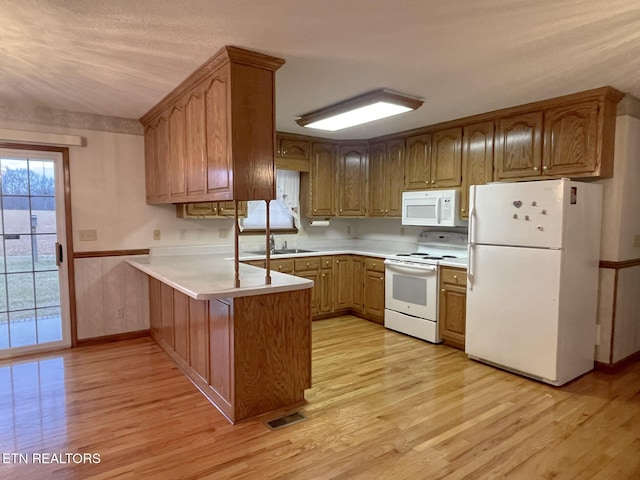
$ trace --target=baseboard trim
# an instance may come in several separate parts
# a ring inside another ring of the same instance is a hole
[[[594,370],[602,372],[609,374],[613,374],[617,373],[621,371],[630,365],[634,364],[640,360],[640,350],[619,361],[612,364],[607,364],[595,361],[594,366]]]
[[[90,338],[84,339],[78,339],[77,343],[77,347],[86,346],[97,345],[133,339],[150,336],[150,329],[136,331]]]

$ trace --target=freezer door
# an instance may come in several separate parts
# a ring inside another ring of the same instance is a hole
[[[473,258],[475,274],[473,288],[467,290],[466,353],[471,356],[531,376],[554,382],[557,376],[558,340],[558,312],[562,251],[513,247],[483,246],[474,246]]]
[[[470,194],[470,217],[469,238],[472,243],[551,248],[562,248],[563,218],[565,210],[566,192],[570,191],[569,180],[560,180],[480,185],[471,187]]]

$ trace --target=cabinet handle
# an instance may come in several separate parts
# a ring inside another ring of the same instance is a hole
[[[543,170],[545,170],[545,171],[549,168],[546,166],[547,165],[543,166]]]
[[[343,211],[343,209],[340,209],[339,212],[342,213]]]
[[[446,293],[444,292],[447,290],[443,289],[441,291],[442,293]]]
[[[432,186],[434,183],[435,185],[435,181],[431,181]]]
[[[313,212],[316,213],[317,211],[317,209],[313,209]]]
[[[457,275],[455,275],[453,276],[454,280],[457,280],[458,279]]]
[[[325,277],[326,277],[326,273],[325,275],[324,273],[320,276]]]
[[[465,213],[466,210],[463,208],[461,209],[461,213]]]
[[[280,264],[278,267],[279,272],[281,269],[282,271],[282,267]]]
[[[306,266],[309,267],[310,265],[310,263],[306,263]]]
[[[533,169],[534,171],[538,171],[538,167],[533,167]]]

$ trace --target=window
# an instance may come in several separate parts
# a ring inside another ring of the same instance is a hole
[[[276,171],[276,198],[269,203],[270,213],[270,229],[275,232],[280,231],[292,231],[297,229],[297,224],[299,217],[299,200],[300,178],[299,172],[295,171],[281,170]],[[247,217],[242,220],[242,231],[246,233],[253,232],[261,232],[265,230],[266,226],[266,201],[249,201],[247,204]]]

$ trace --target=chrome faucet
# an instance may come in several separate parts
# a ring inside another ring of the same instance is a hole
[[[275,250],[275,239],[273,234],[270,234],[270,253],[272,253],[273,254]]]

